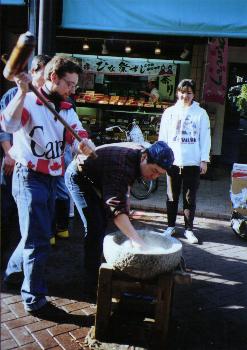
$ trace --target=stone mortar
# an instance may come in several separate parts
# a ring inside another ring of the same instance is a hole
[[[119,231],[109,234],[105,237],[103,247],[104,256],[108,264],[110,264],[113,269],[119,270],[134,278],[145,279],[152,278],[164,272],[172,271],[180,262],[182,254],[182,245],[180,241],[172,237],[166,237],[159,233],[145,230],[139,230],[138,232],[148,246],[154,250],[146,251],[136,250],[131,246],[130,241],[126,236]]]

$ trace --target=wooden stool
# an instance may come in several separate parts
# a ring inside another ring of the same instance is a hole
[[[95,325],[95,338],[103,341],[107,333],[111,314],[112,298],[120,299],[123,294],[126,293],[154,297],[156,300],[154,323],[155,333],[159,338],[160,343],[164,344],[167,335],[170,315],[170,312],[172,300],[174,276],[173,272],[163,273],[156,278],[151,280],[141,280],[129,277],[122,273],[114,270],[107,263],[103,263],[100,268],[99,272],[96,316]]]

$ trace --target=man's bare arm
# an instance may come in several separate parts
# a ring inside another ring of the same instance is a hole
[[[132,244],[136,245],[140,247],[145,245],[143,240],[142,239],[138,234],[130,221],[130,220],[127,214],[122,213],[122,214],[117,215],[114,219],[114,222],[121,232],[125,234],[132,242]]]

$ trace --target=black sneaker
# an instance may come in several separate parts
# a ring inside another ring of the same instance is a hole
[[[10,290],[8,289],[20,289],[21,285],[22,285],[24,277],[23,272],[17,272],[12,274],[7,277],[4,277],[3,281],[3,285],[4,289]]]

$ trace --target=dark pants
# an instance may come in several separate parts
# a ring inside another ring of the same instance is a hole
[[[107,220],[105,212],[102,201],[97,198],[97,194],[92,190],[90,194],[90,188],[88,188],[88,194],[85,193],[85,198],[88,205],[84,210],[85,215],[88,225],[88,233],[85,239],[85,267],[89,270],[95,271],[99,268],[101,261],[103,250],[103,242],[107,225]]]
[[[78,172],[76,165],[72,162],[67,169],[65,175],[65,183],[74,201],[83,222],[83,216],[85,215],[87,223],[87,234],[85,238],[85,266],[88,271],[96,272],[100,265],[103,248],[103,244],[107,223],[107,217],[103,202],[96,192],[91,183],[82,173]]]
[[[52,229],[52,220],[54,216],[57,177],[36,172],[16,162],[13,174],[12,191],[14,197],[18,208],[19,222],[21,234],[21,239],[18,245],[9,260],[5,275],[6,279],[15,273],[24,271],[24,278],[21,290],[22,298],[24,302],[24,306],[27,311],[37,310],[46,304],[47,287],[46,286],[46,263],[49,255],[50,245],[49,238],[50,240]]]
[[[20,238],[20,231],[16,232],[11,230],[12,224],[16,224],[17,227],[18,220],[17,207],[14,199],[12,195],[12,175],[8,175],[2,174],[1,193],[1,245],[3,249],[7,249],[12,245],[16,246]],[[11,232],[11,238],[9,235]]]
[[[178,210],[179,198],[182,187],[183,193],[183,211],[184,215],[185,229],[193,229],[193,224],[196,206],[196,194],[199,186],[200,178],[200,166],[186,166],[182,168],[176,167],[178,166],[173,166],[170,173],[170,176],[167,175],[167,206],[168,226],[174,227],[176,223],[176,218]]]
[[[55,211],[54,234],[63,231],[68,230],[69,224],[70,199],[69,193],[67,188],[65,184],[64,176],[58,176],[57,179],[57,189],[56,198]]]

